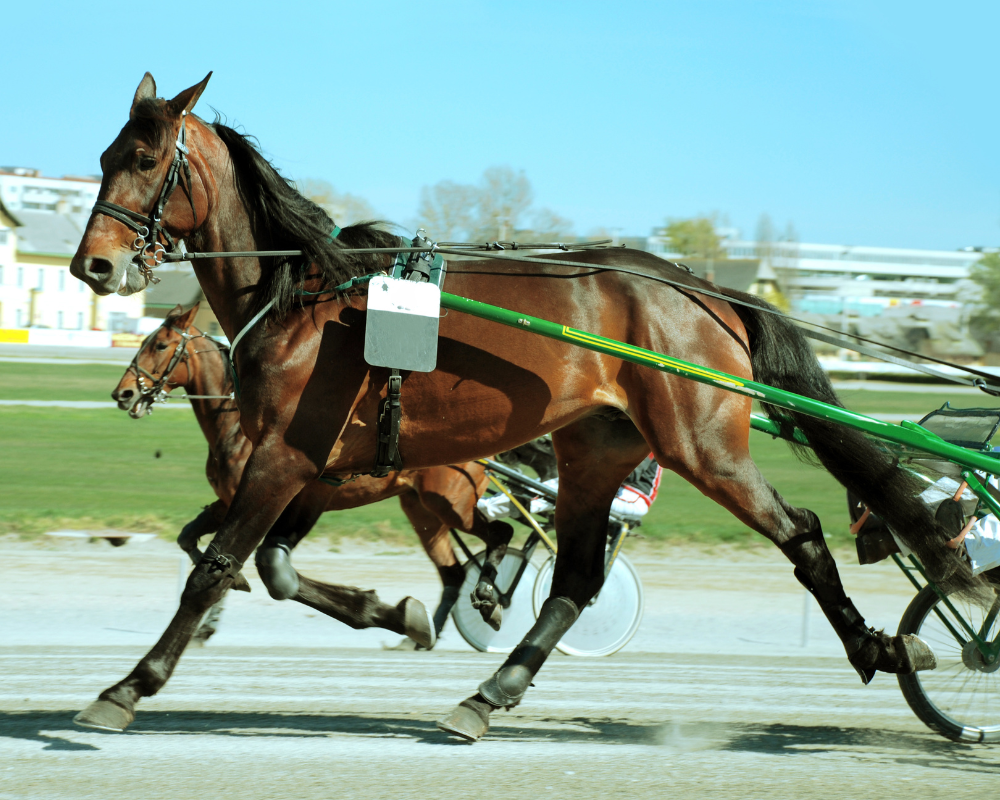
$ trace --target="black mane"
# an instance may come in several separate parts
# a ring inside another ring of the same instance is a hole
[[[227,147],[233,166],[237,191],[247,212],[257,248],[263,250],[303,250],[305,256],[261,259],[262,277],[253,294],[253,311],[261,310],[273,297],[275,301],[271,314],[283,317],[301,297],[297,293],[306,275],[319,278],[322,286],[336,286],[353,278],[385,269],[390,261],[384,254],[344,254],[343,249],[352,248],[401,246],[401,238],[384,229],[384,222],[370,221],[345,227],[335,241],[328,240],[336,224],[321,207],[306,198],[267,161],[251,138],[221,123],[218,118],[210,126]],[[130,124],[139,136],[159,148],[173,135],[176,117],[169,113],[162,99],[148,98],[137,103],[132,112]]]
[[[372,254],[346,254],[341,251],[345,248],[400,246],[400,238],[382,228],[382,223],[371,221],[345,227],[337,239],[331,242],[329,236],[335,223],[321,207],[306,198],[268,162],[249,138],[216,121],[212,128],[228,148],[233,165],[237,190],[248,215],[257,246],[264,250],[301,250],[306,254],[299,257],[261,259],[262,278],[254,293],[254,307],[260,309],[274,297],[274,314],[284,316],[301,297],[296,294],[306,275],[319,277],[323,286],[336,286],[353,278],[387,268],[386,255]]]

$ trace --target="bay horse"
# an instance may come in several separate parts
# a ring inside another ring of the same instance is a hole
[[[368,473],[375,461],[379,407],[387,391],[390,370],[368,366],[363,357],[367,296],[365,286],[337,291],[331,287],[387,268],[383,255],[345,253],[350,248],[407,246],[403,240],[371,224],[348,226],[334,239],[332,220],[276,171],[245,136],[218,122],[208,123],[190,114],[211,76],[169,100],[157,99],[155,83],[147,72],[136,91],[126,125],[102,156],[102,189],[70,270],[99,294],[130,294],[146,287],[150,271],[141,257],[182,238],[192,252],[302,250],[303,256],[195,259],[193,268],[228,338],[247,330],[232,358],[242,386],[239,420],[252,449],[232,503],[212,545],[188,579],[178,611],[157,643],[126,678],[112,686],[76,718],[81,724],[121,731],[132,721],[139,698],[156,693],[168,679],[204,611],[231,585],[241,566],[298,492],[321,476]],[[815,513],[787,503],[760,473],[749,451],[751,398],[455,312],[442,317],[436,371],[404,373],[399,451],[408,470],[476,460],[551,432],[560,471],[555,517],[559,549],[550,593],[533,627],[497,671],[438,723],[442,729],[474,741],[487,732],[492,710],[517,705],[550,652],[602,585],[609,509],[621,482],[649,453],[779,547],[794,566],[794,576],[814,594],[864,684],[880,671],[903,674],[935,665],[933,654],[919,639],[871,630],[846,594]],[[453,262],[447,278],[450,293],[550,320],[835,404],[837,396],[800,332],[761,300],[707,283],[655,255],[611,247],[559,255],[579,268],[483,258]],[[944,543],[951,535],[918,500],[919,484],[874,443],[852,429],[771,408],[768,413],[801,427],[821,464],[895,529],[937,578],[972,590],[972,573]],[[696,293],[709,288],[749,305],[737,305]],[[690,291],[662,283],[659,277],[685,283]]]
[[[484,467],[475,461],[463,464],[395,472],[383,478],[364,476],[338,486],[315,481],[307,485],[281,516],[257,549],[256,567],[272,599],[292,599],[312,607],[357,629],[377,626],[404,633],[422,647],[432,649],[459,595],[465,576],[448,538],[452,528],[481,537],[488,547],[483,565],[484,576],[473,592],[473,601],[488,623],[499,629],[503,613],[493,581],[514,529],[508,523],[487,521],[475,507],[488,482]],[[233,499],[252,448],[240,427],[240,417],[227,364],[228,348],[195,328],[194,322],[200,303],[187,310],[178,305],[146,339],[110,396],[135,420],[144,417],[157,397],[182,386],[188,394],[196,419],[209,446],[205,473],[217,499],[183,528],[177,543],[197,562],[203,554],[197,549],[200,537],[217,532]],[[396,607],[382,603],[373,592],[323,583],[299,575],[290,564],[290,552],[308,534],[323,512],[356,508],[397,496],[425,551],[437,569],[443,585],[442,596],[428,626],[422,603],[407,597]],[[209,611],[194,638],[202,642],[214,634],[220,604]]]

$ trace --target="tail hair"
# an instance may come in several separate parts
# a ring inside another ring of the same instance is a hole
[[[944,544],[955,534],[944,529],[936,519],[933,510],[918,498],[924,486],[913,474],[902,468],[890,451],[854,428],[762,403],[764,413],[773,420],[798,426],[808,438],[814,458],[848,490],[862,499],[918,557],[931,577],[946,590],[972,593],[980,587],[981,581],[973,577],[969,563]],[[720,289],[724,294],[756,307],[732,306],[749,333],[752,367],[756,381],[833,405],[844,407],[799,328],[781,315],[757,309],[774,309],[758,297],[728,289]]]

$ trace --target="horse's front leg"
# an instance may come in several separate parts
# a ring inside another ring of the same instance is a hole
[[[116,731],[124,730],[134,719],[136,703],[143,697],[155,695],[168,680],[206,611],[232,586],[243,564],[289,502],[311,476],[306,465],[296,469],[295,459],[284,445],[258,447],[248,460],[243,479],[221,529],[189,576],[178,610],[160,639],[125,679],[101,693],[98,700],[75,717],[74,722],[85,727]]]

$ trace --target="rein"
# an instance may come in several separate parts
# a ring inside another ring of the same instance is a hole
[[[105,200],[95,201],[91,214],[104,214],[133,229],[137,234],[132,243],[133,250],[138,251],[133,260],[142,275],[154,285],[161,281],[153,275],[152,268],[162,263],[177,250],[177,244],[161,223],[164,208],[173,192],[181,182],[180,176],[183,171],[187,184],[185,192],[190,204],[194,221],[197,228],[197,214],[194,207],[190,166],[187,156],[189,151],[186,145],[186,110],[182,115],[178,136],[174,144],[173,158],[162,185],[157,199],[148,215]],[[168,247],[164,247],[159,240],[161,236],[166,240]]]
[[[852,341],[818,332],[823,331],[843,335],[842,331],[794,317],[771,307],[748,302],[722,293],[619,266],[583,264],[576,262],[509,254],[491,256],[492,260],[529,263],[547,266],[566,266],[578,269],[590,268],[599,271],[616,271],[644,278],[672,286],[709,313],[721,325],[719,317],[690,293],[698,294],[782,317],[800,330],[806,337],[926,374],[941,380],[973,387],[993,396],[1000,396],[1000,388],[994,388],[997,376],[851,333]],[[456,255],[513,250],[557,249],[564,251],[585,251],[605,246],[609,239],[581,244],[500,242],[472,243],[433,243],[429,246],[388,248],[344,248],[343,254],[406,253]],[[305,254],[300,250],[277,251],[187,252],[167,254],[163,260],[170,261],[233,257],[295,256]],[[904,355],[949,367],[976,376],[971,380],[948,375],[925,365],[872,349],[858,342],[870,344]],[[344,284],[315,292],[299,292],[304,295],[316,295],[339,292],[367,282],[373,274],[354,278]],[[242,329],[232,343],[233,349],[246,332],[272,308],[276,300],[272,300]],[[729,334],[736,336],[728,325],[722,324]],[[667,262],[681,268],[687,269],[684,265]]]

